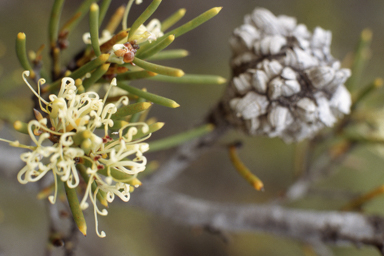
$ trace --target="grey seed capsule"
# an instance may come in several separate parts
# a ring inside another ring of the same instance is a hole
[[[295,57],[295,61],[292,66],[301,69],[306,69],[310,67],[316,66],[318,63],[317,61],[310,53],[295,47],[293,50],[296,58]]]
[[[269,103],[267,99],[267,97],[263,96],[251,91],[245,97],[232,99],[230,103],[232,108],[236,110],[238,116],[240,116],[245,119],[250,119],[266,113],[267,107]]]
[[[264,71],[260,70],[256,70],[252,78],[252,85],[258,93],[260,93],[265,94],[267,91],[267,83],[269,80],[269,79]]]
[[[283,79],[290,80],[296,80],[296,72],[292,69],[290,67],[286,67],[282,70],[281,75],[281,76]]]
[[[255,26],[262,31],[267,34],[273,35],[275,34],[279,34],[282,30],[281,26],[278,20],[269,10],[262,8],[258,8],[253,11],[253,12],[251,16],[251,19]]]
[[[287,42],[286,38],[278,35],[273,35],[275,36],[270,36],[266,37],[259,41],[255,42],[254,47],[255,54],[264,56],[267,55],[273,55],[278,54],[283,46],[287,44]]]
[[[282,15],[277,17],[267,10],[259,8],[254,10],[252,14],[245,17],[245,25],[236,29],[230,41],[233,51],[231,65],[236,75],[232,80],[223,99],[223,103],[228,122],[252,135],[266,135],[270,137],[278,136],[287,142],[295,142],[315,135],[318,131],[326,126],[331,126],[335,123],[337,118],[349,113],[351,104],[351,96],[343,84],[350,75],[350,70],[340,68],[340,62],[333,58],[330,52],[330,46],[332,35],[329,31],[317,27],[312,34],[305,25],[297,23],[295,18]]]
[[[282,88],[284,84],[284,80],[278,77],[276,77],[276,78],[270,81],[268,85],[268,95],[269,99],[274,100],[278,99],[282,94]]]
[[[256,117],[246,120],[246,126],[248,130],[249,130],[251,134],[256,134],[257,130],[260,126],[261,122],[260,122],[258,117]]]
[[[268,77],[269,78],[271,78],[275,76],[280,74],[283,68],[283,67],[278,61],[274,60],[271,61],[267,60],[262,61],[264,62],[259,63],[258,68],[263,69]]]
[[[294,30],[297,24],[297,20],[295,18],[284,15],[279,15],[277,18],[279,22],[281,27],[284,31],[284,33],[282,33],[286,36],[289,36],[289,33]]]
[[[286,97],[289,97],[299,92],[301,88],[299,82],[296,80],[284,80],[284,85],[282,87],[282,95]]]
[[[308,31],[307,27],[303,24],[298,24],[294,29],[292,33],[296,38],[299,38],[303,40],[307,40],[311,37],[311,33]],[[309,41],[308,44],[309,46]]]
[[[281,106],[277,106],[271,110],[268,115],[268,120],[270,125],[277,131],[281,131],[285,129],[288,125],[290,125],[293,120],[292,116],[287,108]]]
[[[339,117],[343,115],[344,114],[349,114],[351,105],[352,104],[350,94],[349,92],[344,85],[340,85],[334,93],[329,103],[334,114]]]
[[[286,66],[288,66],[292,67],[296,69],[306,69],[310,67],[317,66],[318,62],[315,58],[308,53],[300,49],[295,47],[292,51],[292,49],[287,49],[286,54],[286,56],[283,61]]]
[[[315,103],[311,100],[308,98],[301,98],[297,103],[297,110],[299,114],[300,119],[304,121],[305,122],[311,123],[315,121],[317,117],[317,113],[316,111],[317,107]]]
[[[332,126],[336,121],[336,119],[332,113],[328,101],[323,95],[319,94],[315,96],[318,108],[318,116],[321,122],[323,123],[327,126]]]
[[[315,67],[305,70],[304,72],[309,80],[311,81],[312,86],[316,88],[317,89],[321,89],[325,86],[329,84],[335,77],[335,71],[333,68],[326,66],[317,66],[319,67]]]
[[[235,29],[234,33],[234,37],[230,38],[233,40],[230,40],[230,44],[232,48],[235,52],[240,53],[246,50],[248,50],[252,49],[255,40],[259,39],[260,38],[260,34],[255,27],[248,24],[244,24],[240,27]]]
[[[340,85],[345,83],[347,79],[351,76],[351,71],[348,69],[341,69],[337,71],[336,70],[335,76],[331,83],[328,86],[328,87],[330,91],[334,91],[334,88],[338,87]]]
[[[248,73],[243,73],[238,76],[233,78],[233,83],[235,87],[240,94],[245,94],[251,87],[250,80],[251,82],[251,74],[247,72]]]
[[[318,48],[329,47],[331,43],[332,37],[332,33],[329,31],[327,31],[319,27],[316,27],[314,31],[313,35],[311,39],[311,46],[315,48]]]

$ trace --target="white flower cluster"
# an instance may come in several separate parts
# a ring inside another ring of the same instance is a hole
[[[113,126],[114,122],[111,118],[119,106],[128,104],[128,99],[125,95],[118,102],[105,104],[111,87],[117,83],[114,78],[104,98],[100,99],[97,93],[89,92],[78,94],[73,78],[63,78],[60,91],[57,95],[51,94],[48,102],[32,89],[26,78],[29,74],[27,70],[23,74],[24,81],[38,98],[41,110],[48,115],[44,118],[40,113],[35,111],[37,120],[30,121],[27,126],[29,134],[36,146],[21,145],[18,141],[9,143],[13,146],[27,148],[32,151],[21,154],[21,159],[25,164],[18,174],[18,181],[23,184],[40,180],[47,172],[51,171],[54,177],[56,187],[54,196],[49,197],[50,203],[55,203],[57,192],[57,182],[58,178],[70,188],[74,188],[78,186],[80,180],[76,164],[82,163],[87,166],[87,173],[89,180],[86,191],[80,206],[83,210],[88,207],[86,200],[90,197],[95,213],[106,215],[107,210],[100,211],[97,206],[95,197],[99,190],[104,191],[108,202],[113,202],[115,195],[128,202],[130,188],[126,180],[118,180],[112,175],[113,171],[121,172],[128,175],[134,179],[138,173],[145,170],[147,161],[143,154],[149,148],[147,143],[142,143],[147,137],[133,140],[133,136],[138,133],[138,126],[144,134],[148,131],[148,125],[144,123],[129,123],[121,128],[116,134],[116,139],[109,137],[109,128]],[[94,133],[96,128],[104,128],[104,137],[100,136]],[[92,193],[91,187],[96,181],[97,187]],[[105,170],[106,176],[100,175],[99,170]],[[46,82],[40,78],[39,85],[39,91],[41,85]],[[97,234],[102,237],[106,235],[103,231],[100,235],[96,228]]]
[[[284,16],[275,16],[269,11],[258,7],[252,14],[246,16],[244,24],[235,30],[230,42],[234,54],[231,63],[234,76],[228,89],[225,99],[229,113],[229,121],[252,135],[260,134],[272,137],[281,137],[285,142],[299,141],[305,138],[313,136],[318,130],[326,126],[332,126],[341,115],[349,113],[351,104],[350,94],[343,85],[350,75],[350,69],[340,69],[340,62],[334,59],[330,53],[331,32],[318,27],[314,30],[313,34],[302,24],[297,24],[295,18]]]

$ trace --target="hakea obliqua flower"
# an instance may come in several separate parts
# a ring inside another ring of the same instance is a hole
[[[26,79],[30,71],[25,71],[22,78],[38,98],[41,111],[45,112],[45,118],[35,109],[36,120],[30,121],[27,126],[28,133],[36,146],[23,145],[16,141],[0,140],[9,142],[12,146],[30,149],[32,151],[21,154],[21,160],[26,164],[19,172],[17,177],[19,182],[23,184],[38,181],[50,171],[54,175],[55,189],[54,195],[49,197],[50,203],[55,203],[57,195],[57,182],[58,178],[70,188],[74,188],[79,185],[80,179],[76,165],[81,163],[86,165],[89,178],[86,191],[81,204],[82,209],[88,208],[86,201],[89,197],[94,207],[96,224],[97,228],[97,214],[106,215],[106,210],[100,211],[97,206],[95,198],[99,190],[104,191],[107,196],[106,200],[111,203],[116,195],[124,201],[129,201],[130,185],[124,183],[136,178],[137,174],[145,170],[147,161],[143,154],[149,149],[148,144],[141,142],[150,136],[133,140],[133,136],[137,134],[139,129],[144,133],[148,132],[148,125],[144,123],[129,123],[116,132],[109,134],[109,128],[113,126],[114,122],[111,118],[120,106],[128,104],[128,99],[125,95],[115,103],[105,103],[112,86],[116,85],[116,79],[112,80],[104,99],[100,99],[98,94],[94,92],[87,92],[77,95],[77,88],[73,79],[67,77],[62,79],[61,88],[57,95],[51,94],[48,101],[40,96],[40,86],[45,83],[44,79],[39,80],[37,93],[31,86]],[[128,180],[120,180],[113,176],[113,172],[118,172],[128,175]],[[95,131],[98,127],[104,129],[104,136],[100,137]],[[91,191],[91,185],[96,182],[97,186],[96,191]],[[103,176],[98,173],[105,169],[107,174]],[[105,233],[96,231],[99,236],[104,237]]]

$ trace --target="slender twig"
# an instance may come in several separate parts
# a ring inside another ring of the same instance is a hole
[[[141,207],[150,212],[164,216],[181,223],[192,226],[209,226],[223,231],[242,232],[265,232],[273,234],[297,239],[304,242],[313,243],[323,243],[341,245],[370,245],[378,247],[384,246],[384,217],[371,216],[355,213],[328,211],[323,212],[319,211],[297,210],[289,209],[275,205],[264,205],[250,204],[246,205],[212,202],[198,199],[188,196],[169,191],[163,188],[146,186],[135,192],[135,196],[131,200],[131,205],[135,205]]]
[[[78,229],[76,224],[72,217],[71,219],[70,217],[70,229],[68,234],[65,239],[65,247],[64,245],[65,256],[73,256],[77,247],[79,241],[78,236]]]

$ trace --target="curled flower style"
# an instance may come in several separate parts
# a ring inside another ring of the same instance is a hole
[[[297,24],[296,19],[282,15],[277,17],[267,10],[262,8],[256,8],[252,14],[246,16],[244,24],[235,30],[230,42],[233,52],[231,63],[233,71],[233,78],[224,98],[224,104],[228,113],[228,121],[251,135],[267,135],[271,137],[280,137],[287,142],[299,141],[312,136],[325,126],[331,127],[342,115],[350,113],[351,97],[344,84],[351,74],[349,69],[340,68],[340,62],[334,59],[330,53],[331,32],[318,27],[312,33],[302,24]]]
[[[61,87],[57,95],[53,94],[49,95],[48,100],[43,99],[39,94],[41,85],[46,82],[42,79],[38,82],[38,92],[34,91],[27,79],[29,72],[25,71],[23,75],[24,81],[38,98],[41,111],[45,112],[45,117],[35,109],[36,120],[31,120],[28,124],[28,133],[36,146],[28,146],[15,142],[8,141],[13,146],[26,148],[32,151],[21,154],[21,160],[26,164],[19,172],[17,177],[19,182],[23,184],[38,181],[49,172],[53,173],[55,184],[55,190],[54,195],[49,197],[50,203],[55,203],[57,195],[57,184],[58,178],[70,188],[76,188],[80,182],[80,177],[77,165],[87,166],[86,173],[89,179],[81,206],[83,210],[88,207],[86,201],[89,197],[94,207],[97,227],[97,214],[106,215],[106,210],[100,211],[97,206],[96,197],[99,190],[106,194],[105,200],[113,202],[115,194],[124,201],[128,201],[130,197],[130,188],[128,184],[135,179],[137,174],[145,170],[147,161],[143,153],[148,150],[148,144],[141,142],[150,136],[150,134],[142,138],[132,139],[139,132],[148,133],[148,125],[144,123],[128,123],[116,132],[110,134],[110,128],[114,126],[113,116],[120,105],[126,105],[130,102],[126,96],[121,97],[116,103],[105,103],[112,86],[116,86],[116,79],[112,80],[104,98],[100,99],[98,94],[93,92],[78,93],[73,79],[67,77],[62,79]],[[104,232],[100,233],[96,231],[99,236],[105,236]],[[92,184],[96,184],[96,189],[91,189]],[[104,129],[104,135],[102,138],[99,134],[103,134]],[[100,128],[100,133],[96,130]]]

